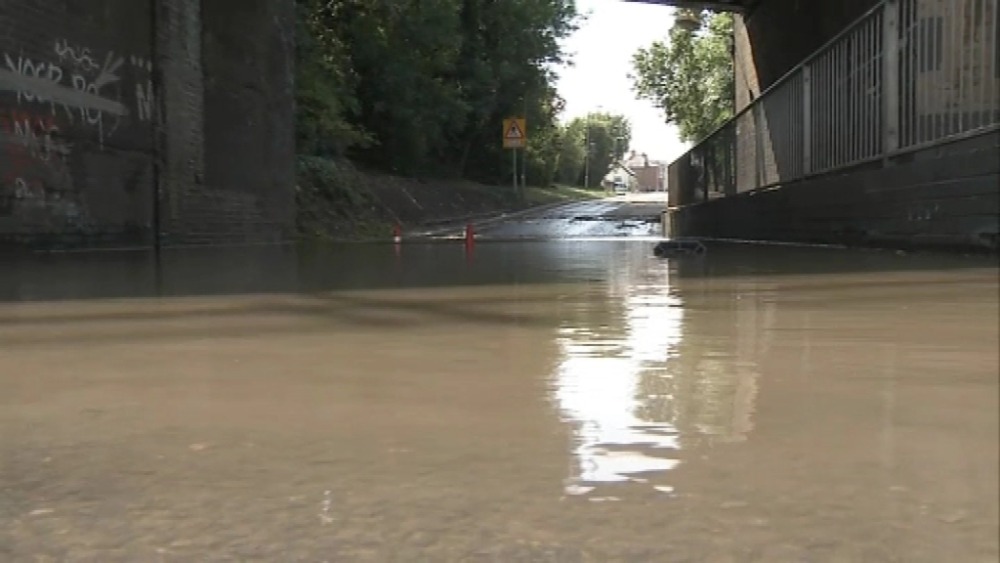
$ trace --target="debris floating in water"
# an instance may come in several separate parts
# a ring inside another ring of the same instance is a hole
[[[703,243],[697,240],[689,239],[675,239],[660,242],[654,248],[654,255],[661,258],[694,255],[702,255],[706,253],[707,249]]]

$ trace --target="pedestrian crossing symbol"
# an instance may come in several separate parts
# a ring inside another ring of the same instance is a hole
[[[504,148],[522,148],[526,146],[527,137],[526,132],[526,120],[523,118],[510,118],[504,119],[503,126],[503,144]]]

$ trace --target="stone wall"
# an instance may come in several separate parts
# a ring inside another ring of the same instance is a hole
[[[294,223],[293,1],[267,1],[119,0],[0,0],[0,246],[14,245],[42,249],[97,246],[148,247],[158,244],[211,244],[279,242],[291,236]]]

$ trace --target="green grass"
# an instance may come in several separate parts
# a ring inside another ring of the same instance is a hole
[[[525,203],[531,206],[542,205],[554,203],[602,198],[604,194],[599,190],[590,190],[577,187],[562,185],[545,188],[537,187],[527,187],[524,192]]]
[[[428,214],[425,220],[431,220],[509,212],[537,206],[600,198],[605,194],[600,190],[587,190],[572,186],[528,187],[518,194],[511,186],[493,186],[461,181],[444,182],[430,189],[426,184],[410,179],[367,173],[356,168],[349,161],[303,156],[298,161],[298,180],[296,188],[298,209],[298,229],[301,236],[307,239],[344,240],[382,240],[391,236],[392,228],[402,211],[391,206],[402,206],[412,212],[409,202],[419,200],[418,206]]]

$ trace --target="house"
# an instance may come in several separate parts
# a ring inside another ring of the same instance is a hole
[[[628,191],[635,191],[637,184],[634,172],[623,162],[617,161],[612,166],[610,171],[603,178],[601,184],[605,191],[613,191],[616,184],[624,184]]]
[[[632,151],[625,163],[635,179],[635,191],[644,192],[656,192],[665,190],[665,182],[667,163],[648,159],[647,153],[639,153]]]

